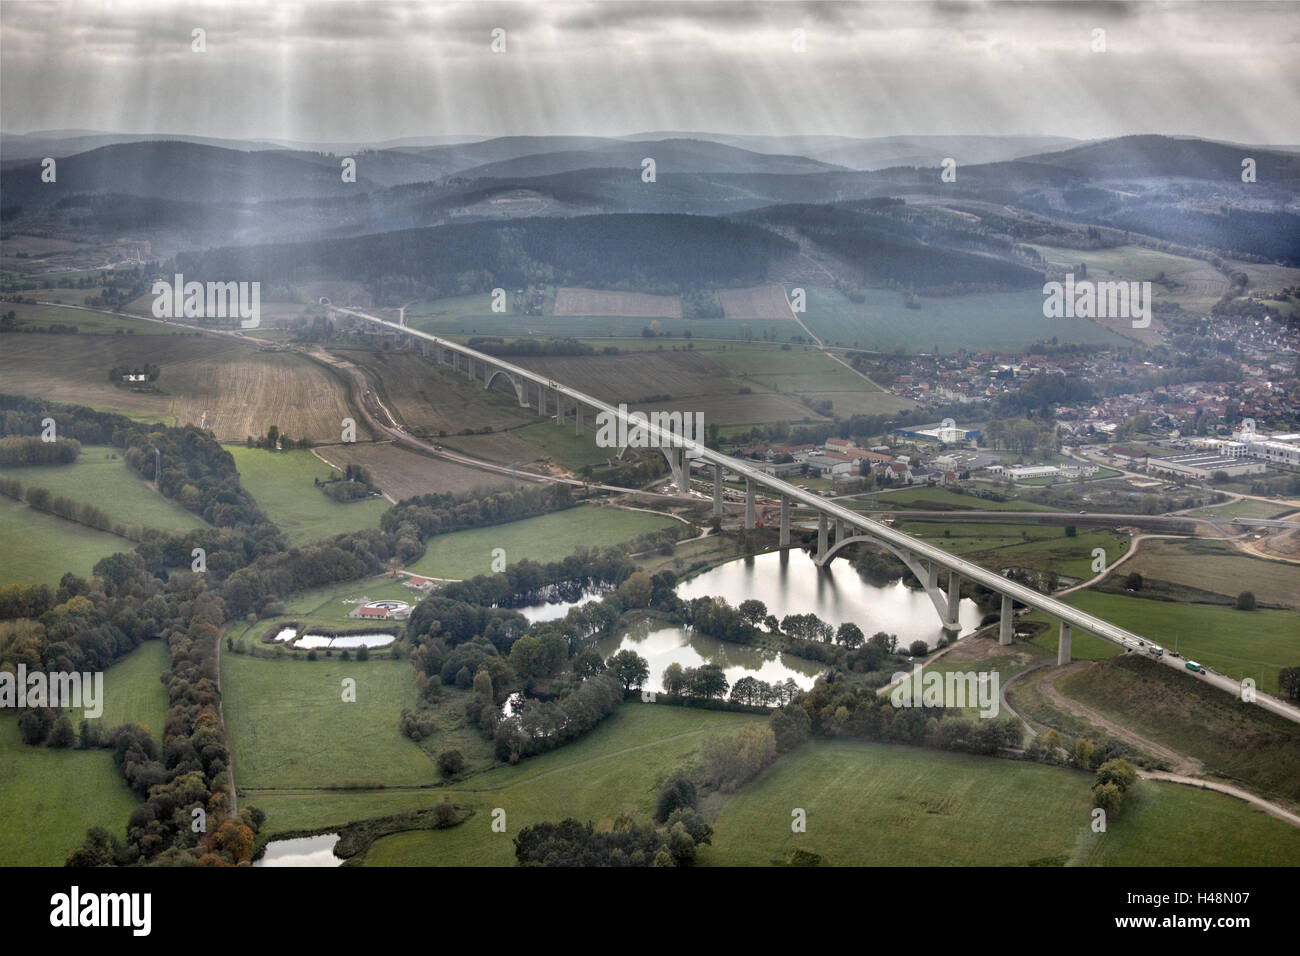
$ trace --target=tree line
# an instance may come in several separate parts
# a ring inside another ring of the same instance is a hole
[[[39,436],[18,434],[8,434],[0,438],[0,466],[59,465],[69,464],[75,461],[80,452],[80,443],[73,438],[57,437],[52,441],[46,441]]]

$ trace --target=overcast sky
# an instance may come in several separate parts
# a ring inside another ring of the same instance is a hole
[[[547,2],[543,3],[263,2],[176,3],[129,0],[0,1],[0,114],[5,132],[76,129],[338,142],[459,134],[620,134],[665,129],[764,134],[1046,134],[1090,138],[1141,132],[1185,134],[1250,143],[1300,142],[1300,6],[1294,3],[931,3]],[[191,32],[204,28],[208,52],[191,52]],[[505,53],[491,51],[492,29],[505,29]],[[1106,52],[1093,52],[1094,29],[1105,30]],[[805,51],[792,50],[795,30],[804,30]]]

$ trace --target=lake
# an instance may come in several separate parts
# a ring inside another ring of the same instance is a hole
[[[735,606],[748,599],[760,599],[779,620],[788,614],[812,613],[834,626],[850,621],[857,624],[868,638],[879,631],[897,635],[900,649],[920,639],[932,649],[944,634],[935,608],[924,592],[907,588],[900,580],[883,586],[865,581],[846,560],[834,561],[828,568],[819,570],[807,552],[792,549],[784,555],[776,552],[730,561],[679,584],[675,592],[685,601],[704,596],[722,597]],[[715,639],[681,627],[643,620],[622,634],[601,640],[597,651],[606,659],[617,651],[630,648],[648,660],[651,674],[645,690],[659,692],[663,669],[675,662],[687,668],[710,662],[723,668],[730,683],[746,675],[775,684],[791,678],[802,688],[810,687],[825,665],[800,658]],[[577,601],[535,605],[517,610],[532,622],[561,618],[570,608],[601,596],[592,592]],[[973,601],[963,598],[959,608],[960,634],[976,629],[983,614]]]

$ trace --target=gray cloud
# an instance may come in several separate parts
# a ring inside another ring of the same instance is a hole
[[[575,2],[507,3],[304,2],[294,3],[64,0],[58,3],[0,2],[0,106],[6,131],[64,128],[338,141],[449,134],[626,133],[646,129],[701,129],[739,133],[877,135],[944,133],[1062,134],[1084,138],[1139,132],[1172,132],[1247,142],[1288,142],[1300,127],[1296,50],[1300,28],[1294,4],[1190,2],[1185,4],[1039,3],[879,3]],[[190,52],[190,30],[207,30],[208,53]],[[506,29],[508,53],[490,52],[490,30]],[[1107,53],[1091,52],[1092,30],[1106,30]],[[806,31],[807,52],[791,50],[792,30]]]

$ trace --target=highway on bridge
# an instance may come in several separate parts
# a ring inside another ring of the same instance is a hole
[[[684,447],[691,458],[720,466],[764,488],[839,521],[845,525],[948,570],[1080,630],[1086,631],[1127,651],[1141,652],[1150,640],[1005,577],[809,491],[805,491],[772,476],[751,465],[638,419],[630,422],[628,428],[642,428],[663,448]],[[471,357],[507,373],[619,419],[631,414],[592,396],[496,357],[424,332],[351,309],[329,306],[333,309],[430,342],[442,348]],[[1300,724],[1300,709],[1261,692],[1257,696],[1256,704]],[[1207,682],[1238,695],[1240,686],[1224,677],[1211,681],[1206,675]]]

